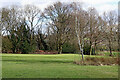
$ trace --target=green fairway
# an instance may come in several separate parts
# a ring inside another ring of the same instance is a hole
[[[63,54],[49,55],[31,54],[2,54],[2,77],[5,78],[117,78],[118,76],[118,66],[82,66],[74,64],[73,63],[74,60],[78,59],[79,56],[76,54]]]

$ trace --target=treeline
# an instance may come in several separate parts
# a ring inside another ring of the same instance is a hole
[[[110,55],[112,55],[112,51],[117,51],[118,49],[118,28],[117,23],[118,25],[117,18],[117,13],[114,11],[105,12],[101,15],[99,15],[99,14],[95,8],[88,8],[88,10],[84,10],[81,4],[73,2],[74,3],[65,3],[57,2],[55,3],[50,5],[42,11],[37,7],[33,5],[19,6],[15,6],[5,7],[0,9],[0,24],[2,32],[2,52],[22,53],[23,54],[33,53],[37,50],[43,50],[58,51],[58,54],[65,53],[76,53],[80,50],[85,54],[96,54],[96,51],[101,50],[108,50],[110,51]]]

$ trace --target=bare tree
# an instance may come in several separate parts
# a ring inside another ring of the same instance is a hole
[[[104,19],[106,23],[105,28],[106,26],[105,37],[108,42],[108,44],[107,44],[110,51],[110,57],[112,54],[112,47],[113,43],[116,38],[115,37],[117,30],[117,15],[116,17],[117,13],[116,15],[115,11],[111,11],[107,13],[104,13]]]
[[[99,38],[101,33],[99,28],[102,26],[101,22],[102,20],[98,13],[97,14],[97,10],[94,8],[89,8],[88,12],[89,16],[88,18],[89,22],[88,28],[89,27],[88,33],[89,31],[88,36],[90,43],[90,55],[93,54],[95,54],[95,52],[97,41],[101,38]],[[98,35],[99,35],[99,36],[98,37]],[[93,51],[93,49],[94,49],[94,50]]]
[[[87,24],[88,26],[88,20],[87,19],[88,15],[87,12],[82,9],[81,4],[73,3],[71,6],[72,13],[73,19],[72,18],[73,22],[74,23],[71,23],[75,25],[72,25],[74,29],[73,29],[77,36],[80,53],[82,54],[82,62],[84,59],[84,57],[83,54],[84,56],[83,52],[84,44],[84,40],[88,30],[87,27],[88,29]]]
[[[118,11],[118,50],[120,53],[120,11]]]
[[[70,21],[69,23],[70,16],[71,17],[69,13],[69,6],[66,4],[64,3],[58,2],[54,4],[45,9],[45,16],[47,20],[48,18],[49,23],[46,25],[49,25],[51,31],[55,34],[55,38],[56,40],[58,53],[61,54],[62,52],[62,47],[63,45],[67,40],[69,36],[70,29],[71,29],[69,25]]]
[[[31,34],[30,38],[31,36],[31,42],[30,40],[31,44],[30,42],[31,46],[33,44],[35,44],[35,33],[37,29],[37,27],[38,29],[41,24],[41,12],[39,8],[33,5],[25,5],[24,10],[24,16],[26,20],[28,26],[30,27]]]
[[[1,20],[4,31],[5,32],[7,32],[5,34],[7,35],[9,39],[12,43],[13,47],[12,48],[13,53],[15,53],[17,49],[18,41],[17,43],[16,37],[13,36],[13,35],[15,31],[18,26],[18,24],[20,20],[18,19],[19,17],[18,13],[20,12],[18,10],[20,9],[16,6],[12,6],[8,8],[2,8],[2,13]]]
[[[24,17],[26,18],[27,22],[30,27],[31,30],[33,30],[39,25],[41,25],[39,23],[41,19],[41,12],[39,8],[33,5],[26,5],[24,9],[25,14]]]

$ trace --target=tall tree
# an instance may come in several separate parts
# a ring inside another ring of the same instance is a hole
[[[90,55],[94,53],[92,52],[96,53],[93,51],[96,49],[94,49],[96,45],[96,42],[98,38],[97,36],[99,36],[96,34],[100,34],[99,29],[99,24],[100,26],[99,22],[100,18],[98,14],[96,9],[94,8],[89,8],[88,10],[89,18],[88,16],[89,23],[88,27],[89,27],[88,31],[90,32],[88,34],[90,35],[88,35],[90,43]],[[97,33],[97,31],[98,31],[98,32]]]
[[[107,46],[108,46],[110,53],[110,57],[112,54],[112,48],[113,42],[114,42],[116,38],[115,39],[116,31],[118,31],[117,28],[118,30],[117,25],[117,15],[116,17],[117,13],[116,15],[115,11],[111,11],[107,13],[104,13],[104,19],[106,23],[105,28],[106,26],[105,37],[108,42]]]
[[[47,8],[45,10],[45,14],[44,14],[46,19],[50,22],[46,25],[49,25],[51,31],[54,33],[57,45],[58,54],[61,54],[62,52],[62,47],[65,42],[66,42],[69,37],[69,33],[71,28],[70,29],[69,22],[70,24],[69,20],[71,16],[70,17],[69,10],[69,6],[67,4],[59,2],[55,3]]]
[[[1,17],[2,13],[1,15],[1,9],[0,11],[0,53],[2,53],[2,31],[3,27],[2,24]]]
[[[19,42],[19,47],[18,48],[22,54],[27,54],[33,51],[33,47],[35,47],[35,46],[30,44],[30,40],[31,42],[30,37],[30,33],[31,35],[30,29],[26,22],[24,20],[21,24],[20,22],[20,25],[17,29],[15,33],[16,33],[16,36]]]
[[[37,33],[35,33],[39,25],[40,27],[41,23],[40,25],[41,17],[41,12],[39,8],[33,5],[25,5],[24,10],[24,14],[25,12],[24,16],[26,19],[28,27],[29,26],[31,34],[30,35],[31,38],[30,41],[31,39],[30,44],[33,45],[35,44],[35,34]]]
[[[15,37],[14,34],[15,30],[18,25],[19,20],[18,17],[19,17],[18,12],[19,14],[18,7],[16,6],[12,6],[8,8],[2,8],[2,14],[1,19],[2,25],[4,29],[4,32],[7,32],[4,34],[8,35],[8,37],[11,42],[13,46],[12,49],[13,53],[17,52],[16,51],[17,46],[16,48],[17,44],[17,42]]]
[[[82,9],[81,5],[77,4],[78,3],[74,3],[73,2],[72,7],[73,12],[72,13],[74,18],[73,19],[73,20],[75,24],[74,29],[76,33],[78,39],[78,43],[80,51],[80,52],[82,55],[82,62],[84,59],[84,55],[83,57],[84,53],[83,55],[84,42],[85,36],[87,32],[86,33],[87,29],[88,22],[87,18],[88,16],[87,12]]]
[[[118,50],[120,53],[120,11],[118,11]],[[120,6],[120,5],[119,4],[119,6]]]

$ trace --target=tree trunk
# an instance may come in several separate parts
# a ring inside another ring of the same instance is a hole
[[[109,46],[110,54],[111,57],[112,55],[112,51],[111,46]]]
[[[82,64],[84,62],[84,58],[83,49],[81,49],[82,59]]]
[[[92,52],[92,42],[90,40],[90,52],[89,52],[91,56]]]
[[[94,49],[94,53],[96,56],[96,46],[97,44],[95,42]]]
[[[78,30],[79,29],[77,23],[77,16],[76,18],[76,22],[75,29],[78,40],[78,43],[80,51],[82,55],[82,63],[84,60],[84,56],[82,46],[82,44],[81,44],[79,35]],[[84,46],[83,45],[83,47],[84,47]]]
[[[14,53],[16,53],[16,50],[13,46],[12,51]]]
[[[92,55],[92,49],[93,49],[91,45],[90,50],[90,55]]]
[[[62,54],[62,45],[59,44],[58,47],[58,54]]]
[[[112,52],[111,41],[109,39],[109,44],[110,56],[112,56]]]

